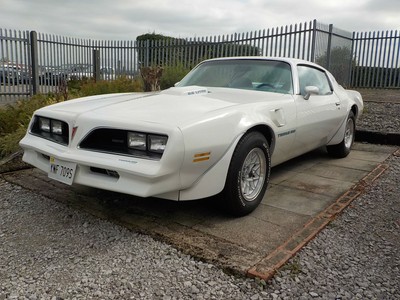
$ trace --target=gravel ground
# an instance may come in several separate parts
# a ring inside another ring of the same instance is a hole
[[[363,195],[355,200],[349,208],[326,228],[278,273],[271,281],[267,289],[274,299],[307,299],[311,298],[324,299],[400,299],[400,157],[392,156],[388,162],[390,167]]]
[[[131,232],[126,229],[35,194],[0,179],[0,300],[11,299],[186,299],[400,299],[400,157],[393,156],[387,162],[390,167],[372,186],[300,252],[269,282],[231,276],[226,274],[213,265],[195,260],[171,247],[146,236]],[[400,103],[365,102],[365,115],[358,121],[358,129],[400,133]]]
[[[213,265],[197,261],[167,245],[146,236],[133,233],[128,230],[92,216],[69,208],[59,203],[31,193],[19,187],[0,180],[0,299],[178,299],[248,299],[258,294],[267,297],[267,292],[259,290],[255,281],[227,275]]]
[[[357,129],[361,130],[370,131],[380,132],[385,133],[400,133],[400,103],[394,103],[372,102],[364,102],[364,110],[363,114],[359,120],[357,120]]]
[[[34,194],[0,179],[0,299],[222,299],[400,299],[400,157],[392,156],[388,162],[390,167],[372,186],[297,255],[269,282],[235,277],[224,273],[213,265],[195,260],[167,245],[95,217],[69,208],[62,204]]]

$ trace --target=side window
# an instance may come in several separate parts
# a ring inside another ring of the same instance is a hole
[[[298,68],[298,74],[299,78],[300,90],[301,95],[305,95],[305,86],[315,86],[319,88],[319,95],[327,95],[332,93],[331,86],[328,79],[326,75],[323,71],[318,70],[318,69],[307,66],[303,66],[299,65]]]

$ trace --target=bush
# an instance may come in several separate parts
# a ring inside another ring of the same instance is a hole
[[[63,98],[58,94],[53,94],[49,95],[37,95],[28,100],[22,100],[13,105],[8,105],[4,107],[0,107],[0,158],[8,155],[18,150],[19,148],[18,143],[25,134],[31,118],[35,110],[48,105],[63,101]]]
[[[143,91],[143,83],[140,77],[136,77],[132,79],[128,77],[123,76],[111,81],[103,80],[96,82],[92,79],[78,80],[74,80],[68,83],[68,89],[70,94],[69,98],[74,97],[80,97],[96,95],[103,94],[118,93],[133,92],[139,92]]]
[[[163,74],[160,81],[160,86],[162,90],[166,89],[170,87],[173,87],[175,83],[179,82],[190,70],[191,69],[186,68],[183,66],[168,66],[164,68]]]
[[[101,81],[96,83],[90,79],[82,80],[73,80],[68,83],[67,99],[64,93],[42,95],[42,94],[36,95],[29,99],[19,101],[13,105],[8,105],[4,107],[0,107],[0,158],[4,157],[18,150],[19,146],[18,144],[25,134],[34,111],[42,107],[73,98],[101,94],[113,93],[134,92],[143,91],[143,84],[140,78],[131,79],[126,77],[121,77],[113,81]]]

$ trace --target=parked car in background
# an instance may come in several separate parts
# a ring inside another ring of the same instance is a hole
[[[69,75],[68,70],[62,67],[53,66],[51,67],[43,67],[40,69],[39,78],[39,84],[57,86],[68,80]]]
[[[20,74],[20,82],[23,84],[30,84],[32,81],[32,73],[30,67],[26,66],[25,67],[21,69]]]
[[[110,67],[104,67],[104,66],[100,68],[100,78],[103,80],[113,80],[117,77],[116,76],[114,68]]]
[[[238,57],[207,60],[198,65],[174,87],[161,92],[149,93],[130,93],[93,96],[60,103],[40,109],[34,113],[26,135],[19,143],[24,150],[23,160],[46,172],[50,178],[69,184],[78,184],[145,197],[151,196],[179,201],[192,200],[220,194],[227,211],[240,217],[253,211],[263,199],[269,180],[271,167],[319,147],[325,147],[331,156],[341,158],[348,155],[352,147],[355,134],[355,124],[363,109],[363,102],[359,92],[344,90],[326,69],[306,61],[282,58]]]
[[[88,79],[93,77],[93,70],[91,65],[87,64],[73,64],[75,65],[71,65],[69,69],[70,69],[69,76],[69,80],[75,80]]]
[[[4,84],[8,84],[12,85],[17,84],[21,82],[21,73],[17,65],[7,64],[1,65],[0,63],[0,83]]]

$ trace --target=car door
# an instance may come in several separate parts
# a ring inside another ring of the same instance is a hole
[[[316,67],[308,65],[298,65],[297,70],[299,81],[299,94],[295,95],[297,111],[297,125],[295,145],[295,150],[297,155],[327,144],[331,136],[336,132],[340,125],[342,116],[341,111],[340,100],[333,91],[332,85],[325,71]],[[307,91],[306,87],[312,87],[313,92],[306,97]]]

